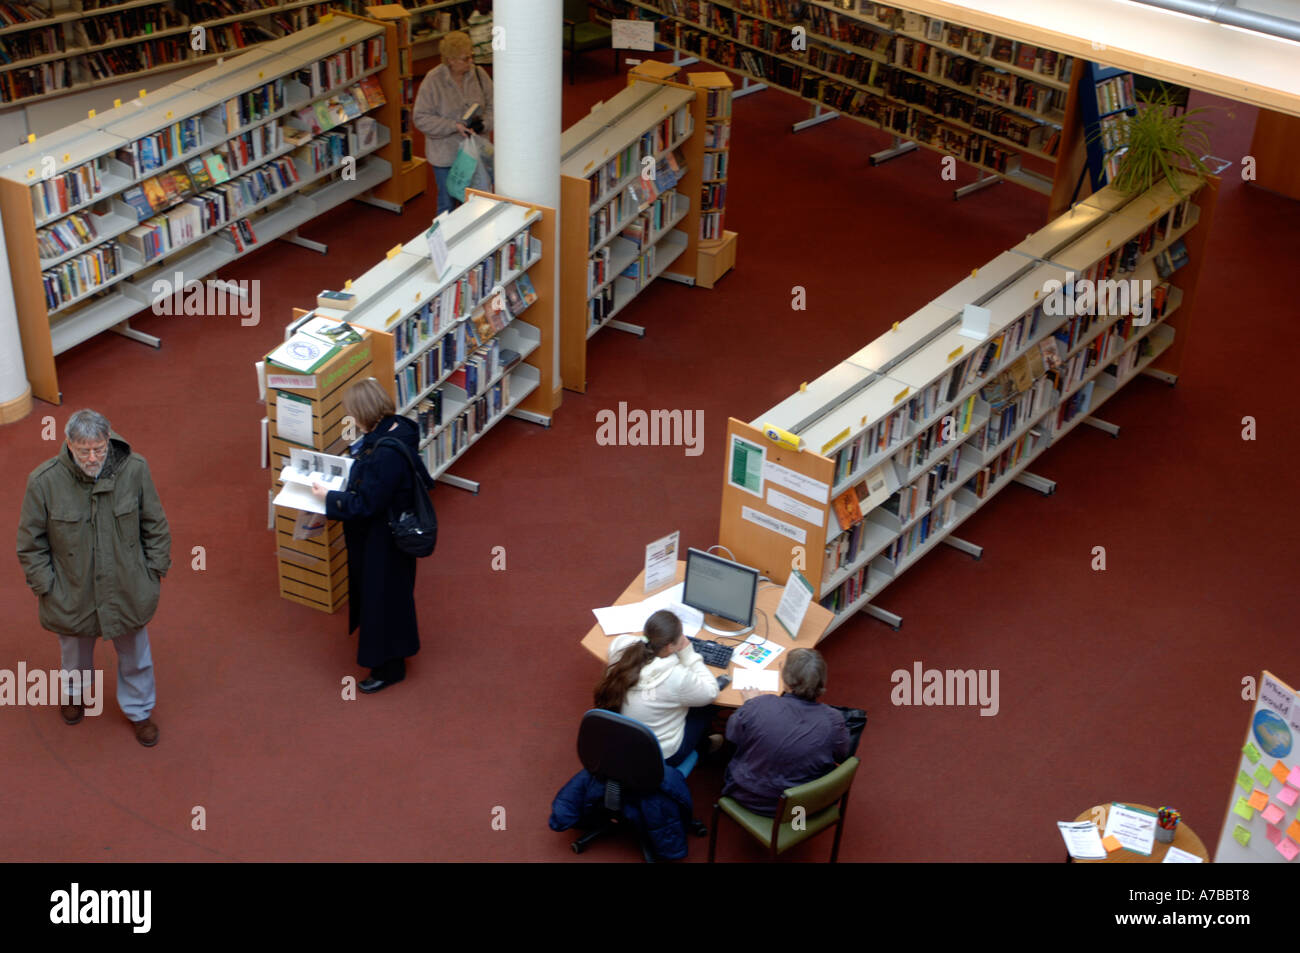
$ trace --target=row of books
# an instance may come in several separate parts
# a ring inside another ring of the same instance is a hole
[[[693,126],[691,113],[688,105],[684,105],[672,114],[665,117],[653,128],[643,133],[640,139],[640,152],[642,156],[659,154],[682,141],[691,134]]]
[[[131,142],[116,151],[115,158],[127,167],[132,178],[136,178],[167,165],[179,156],[199,148],[202,144],[201,117],[194,116],[182,119],[159,131]]]
[[[724,87],[708,89],[706,93],[706,116],[708,120],[725,120],[731,117],[732,90]]]
[[[707,211],[700,214],[699,238],[706,241],[721,239],[724,234],[724,213],[720,211]]]
[[[639,171],[641,155],[641,142],[636,142],[629,145],[616,156],[596,170],[589,178],[589,197],[592,204],[607,200],[610,194],[623,180]]]
[[[726,203],[727,185],[724,181],[724,183],[704,184],[701,189],[701,212],[725,208]]]
[[[224,121],[226,132],[233,132],[245,126],[262,121],[274,113],[284,108],[286,102],[284,81],[282,77],[226,101],[214,109],[214,118]]]
[[[450,328],[445,334],[441,334],[432,344],[419,353],[416,359],[398,371],[396,379],[398,407],[406,407],[421,394],[436,384],[463,362],[470,351],[470,327],[463,322]]]
[[[12,35],[0,37],[0,63],[11,64],[27,59],[64,52],[67,46],[62,32],[53,28],[35,29]]]
[[[472,296],[473,289],[469,280],[459,280],[430,299],[394,327],[395,357],[399,361],[437,342],[443,335],[463,314],[462,307],[471,308],[471,317],[478,314],[479,299]],[[488,294],[482,310],[490,328],[486,334],[481,322],[471,321],[480,342],[490,338],[535,301],[537,297],[531,278],[525,272],[501,289],[502,302],[497,303],[495,293]]]
[[[426,466],[432,471],[439,469],[452,460],[476,437],[494,423],[510,400],[510,376],[506,375],[490,389],[489,393],[474,400],[429,441],[424,450]]]
[[[1152,354],[1153,344],[1149,336],[1139,341],[1136,346],[1128,348],[1121,353],[1113,364],[1109,365],[1103,373],[1109,375],[1112,385],[1117,386],[1134,373],[1138,365]]]
[[[589,327],[599,326],[611,316],[615,308],[615,284],[611,283],[592,296],[588,300],[588,309]]]
[[[54,258],[94,241],[98,236],[93,216],[81,213],[74,213],[49,228],[36,230],[39,256],[44,259]]]
[[[729,148],[731,124],[724,122],[710,122],[705,125],[703,144],[705,149],[722,149]]]
[[[317,134],[362,116],[367,112],[387,102],[376,76],[372,74],[348,89],[326,98],[322,98],[296,111],[296,115],[303,128]]]
[[[1134,92],[1133,77],[1131,73],[1124,73],[1096,83],[1095,91],[1098,113],[1105,114],[1134,108],[1137,103]]]
[[[185,36],[178,38],[147,40],[128,45],[115,47],[82,55],[73,60],[84,78],[91,81],[123,78],[129,74],[152,69],[169,64],[178,64],[197,57],[189,45]]]
[[[703,157],[702,174],[704,180],[726,179],[728,172],[728,166],[729,152],[714,152],[712,153],[705,153]]]
[[[162,3],[143,7],[137,7],[111,14],[82,18],[73,22],[73,32],[80,45],[87,47],[144,37],[183,25],[182,16],[169,5]]]
[[[53,312],[73,299],[89,292],[120,275],[123,269],[123,259],[120,245],[115,241],[109,241],[42,273],[47,312]]]
[[[384,64],[384,43],[382,37],[377,36],[353,45],[346,49],[321,59],[295,73],[295,78],[305,86],[312,97],[319,96],[334,88],[361,79],[361,74]]]
[[[21,0],[9,0],[9,2],[0,3],[0,26],[11,26],[26,23],[35,23],[50,17],[51,12],[32,2],[21,2]]]
[[[901,472],[906,473],[924,465],[935,452],[952,443],[959,441],[970,432],[975,412],[975,395],[971,394],[968,398],[955,406],[949,414],[924,429],[902,450],[893,457]]]
[[[101,168],[98,162],[91,161],[64,172],[53,175],[34,184],[29,190],[32,196],[34,216],[39,222],[94,200],[102,190]]]
[[[461,365],[454,370],[448,378],[448,384],[459,387],[469,399],[481,396],[500,372],[502,351],[499,341],[493,339],[474,350]]]
[[[620,273],[621,277],[629,279],[633,282],[636,289],[640,289],[650,282],[654,276],[656,247],[652,244],[643,249],[637,257]]]
[[[1035,452],[1042,437],[1042,432],[1035,428],[1023,434],[1011,445],[1002,451],[985,466],[976,471],[966,483],[965,488],[981,499],[985,498],[994,484],[1008,472],[1016,467],[1024,456]]]

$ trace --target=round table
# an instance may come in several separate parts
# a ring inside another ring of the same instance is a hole
[[[1151,855],[1147,856],[1123,848],[1109,853],[1102,859],[1092,859],[1070,858],[1067,851],[1067,860],[1072,860],[1076,863],[1162,863],[1170,846],[1175,846],[1187,852],[1201,857],[1203,862],[1209,862],[1208,852],[1198,835],[1184,822],[1179,821],[1172,844],[1161,843],[1157,840],[1153,843]],[[1076,822],[1091,821],[1095,823],[1098,817],[1104,818],[1098,832],[1104,831],[1105,811],[1109,811],[1110,803],[1088,809],[1076,818]],[[1114,802],[1136,809],[1157,813],[1156,808],[1134,802]]]

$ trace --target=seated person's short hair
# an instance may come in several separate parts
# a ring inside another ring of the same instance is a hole
[[[815,701],[825,690],[827,674],[826,664],[818,652],[811,649],[794,649],[790,653],[783,670],[782,676],[789,691],[796,696],[809,701]]]

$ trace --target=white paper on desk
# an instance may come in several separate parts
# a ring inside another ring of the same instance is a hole
[[[641,632],[647,619],[657,610],[667,609],[675,613],[681,621],[684,635],[695,636],[703,628],[703,613],[679,602],[684,592],[684,583],[680,583],[639,602],[592,610],[605,634],[611,636],[619,634]]]
[[[1161,863],[1204,863],[1203,859],[1197,855],[1171,845]]]
[[[1078,859],[1102,859],[1106,857],[1106,852],[1096,825],[1090,821],[1074,822],[1060,821],[1058,827],[1071,857]]]
[[[639,602],[628,605],[614,606],[592,609],[599,625],[607,636],[640,632],[647,617]]]
[[[1157,820],[1155,813],[1136,809],[1117,803],[1112,803],[1103,836],[1115,836],[1123,847],[1145,856],[1150,856],[1154,839],[1154,833]]]
[[[734,681],[731,687],[740,690],[752,689],[761,691],[777,693],[780,689],[780,673],[774,669],[766,670],[755,670],[739,667],[734,669]]]
[[[784,647],[776,643],[762,638],[756,635],[752,635],[734,649],[732,660],[738,665],[753,670],[763,669],[784,651]]]

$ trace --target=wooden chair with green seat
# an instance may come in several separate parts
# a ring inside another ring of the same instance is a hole
[[[612,29],[608,26],[592,20],[587,0],[564,0],[563,12],[565,36],[564,49],[569,52],[568,72],[570,85],[574,83],[574,66],[577,54],[590,50],[610,47],[612,40]],[[621,51],[615,50],[615,73],[621,68]]]
[[[722,816],[728,817],[770,850],[770,859],[774,860],[785,851],[834,825],[835,833],[830,859],[832,863],[836,862],[846,813],[848,796],[859,762],[855,756],[850,758],[822,777],[784,791],[774,817],[767,817],[746,809],[730,797],[722,797],[715,803],[710,833],[708,861],[714,863],[718,826]],[[803,808],[799,829],[795,829],[796,810]]]

